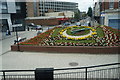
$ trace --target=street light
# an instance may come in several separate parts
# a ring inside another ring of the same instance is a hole
[[[94,26],[94,0],[93,1],[93,5],[92,16],[92,26]]]
[[[17,46],[17,51],[21,51],[20,50],[18,39],[18,35],[17,28],[19,27],[15,27],[16,34]]]

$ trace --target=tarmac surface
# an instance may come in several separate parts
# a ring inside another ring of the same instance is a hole
[[[14,34],[10,36],[1,40],[0,41],[0,50],[1,48],[0,53],[1,51],[0,56],[0,69],[4,70],[7,69],[13,69],[11,70],[20,69],[25,69],[29,70],[38,68],[61,68],[78,67],[88,66],[104,64],[115,63],[119,62],[119,56],[120,58],[119,54],[94,54],[78,53],[54,53],[38,52],[18,52],[12,51],[10,50],[10,46],[14,44],[14,40],[16,39],[15,33],[12,33]],[[26,31],[18,32],[19,36],[22,37],[27,37],[25,38],[29,39],[37,35],[37,33],[34,29],[33,31]],[[70,63],[77,63],[77,65],[70,65]],[[46,29],[44,31],[48,29],[46,27]]]

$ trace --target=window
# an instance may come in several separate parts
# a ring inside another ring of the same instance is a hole
[[[110,2],[109,5],[109,9],[113,9],[114,7],[114,2]]]
[[[7,3],[6,2],[2,2],[2,9],[7,9]]]
[[[120,2],[119,0],[118,6],[120,9]]]
[[[8,13],[7,7],[7,3],[6,2],[2,2],[2,13]]]

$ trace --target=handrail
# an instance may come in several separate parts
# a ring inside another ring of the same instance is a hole
[[[58,69],[54,69],[54,71],[62,70],[66,70],[77,69],[84,69],[89,68],[102,67],[115,65],[120,65],[120,63],[114,63],[110,64],[107,64],[94,66],[82,67],[69,68],[64,68]],[[0,72],[29,72],[34,71],[36,70],[0,70]]]
[[[36,70],[0,70],[0,72],[29,72],[34,71]]]
[[[80,71],[82,72],[69,72],[59,73],[54,74],[56,75],[63,74],[67,74],[80,73],[85,73],[85,71]],[[101,71],[102,70],[113,69],[120,68],[120,67],[114,67],[116,68],[112,68],[102,69],[96,70],[86,71],[88,72]]]
[[[80,69],[93,68],[97,67],[101,67],[105,66],[103,67],[107,66],[118,65],[120,65],[120,63],[114,63],[110,64],[107,64],[94,66],[82,67],[71,68],[67,68],[57,69],[53,69],[57,71],[58,70],[65,70],[76,69]]]

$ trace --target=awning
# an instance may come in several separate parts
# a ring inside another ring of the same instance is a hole
[[[56,18],[59,20],[69,20],[69,18]]]

